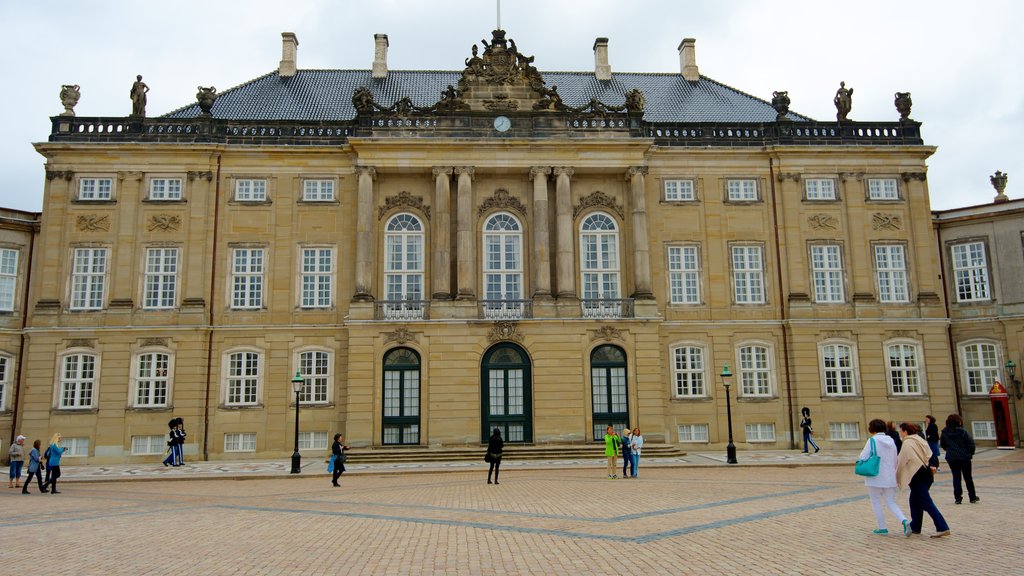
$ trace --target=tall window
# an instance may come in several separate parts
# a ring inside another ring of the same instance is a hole
[[[307,351],[299,354],[299,372],[304,381],[303,387],[299,394],[301,404],[308,404],[312,403],[323,404],[328,402],[331,383],[331,354],[326,351]]]
[[[176,291],[179,253],[177,248],[148,248],[146,254],[143,307],[149,309],[164,309],[173,308],[176,303]]]
[[[907,302],[908,296],[907,277],[904,245],[876,245],[874,249],[879,297],[879,301],[884,303]]]
[[[228,378],[226,394],[226,405],[256,405],[258,400],[261,360],[261,354],[257,352],[245,351],[232,353],[228,357]]]
[[[762,250],[760,246],[748,246],[733,246],[731,250],[734,293],[734,299],[737,304],[761,304],[765,301]]]
[[[485,222],[483,235],[485,300],[489,301],[485,308],[486,312],[493,312],[499,315],[511,307],[514,311],[519,309],[520,303],[514,302],[523,299],[522,231],[518,220],[508,213],[496,213]]]
[[[697,246],[671,246],[667,247],[668,255],[668,270],[670,293],[670,303],[675,304],[700,304],[700,266],[699,251]]]
[[[591,354],[591,375],[593,414],[592,419],[594,440],[598,442],[602,439],[609,424],[617,431],[629,424],[627,383],[627,361],[625,353],[618,347],[610,345],[596,347]]]
[[[0,311],[14,311],[15,296],[18,274],[18,251],[11,249],[0,249]]]
[[[750,202],[758,200],[757,183],[756,179],[733,179],[727,181],[727,197],[729,201],[738,202]]]
[[[263,179],[240,179],[235,181],[235,201],[265,201],[267,198],[267,181]]]
[[[696,199],[693,180],[685,180],[673,179],[664,181],[664,199],[669,202],[678,201],[692,201]]]
[[[179,200],[182,198],[182,179],[178,178],[154,178],[150,180],[149,200],[162,200],[166,201]]]
[[[909,343],[898,343],[887,346],[888,370],[890,388],[892,395],[917,395],[922,393],[921,380],[917,346]]]
[[[601,317],[607,313],[609,308],[619,309],[619,302],[601,302],[608,300],[616,300],[620,298],[619,285],[620,276],[618,246],[618,233],[614,220],[606,214],[596,213],[587,217],[582,223],[580,241],[583,296],[585,316],[594,316]]]
[[[805,186],[805,195],[807,200],[836,200],[835,181],[831,179],[812,178],[804,180]]]
[[[332,284],[334,253],[333,248],[303,248],[301,258],[301,308],[326,308],[332,305],[332,293],[331,288]]]
[[[240,248],[232,250],[232,308],[241,309],[256,309],[262,307],[264,262],[264,248]]]
[[[856,391],[855,386],[852,347],[844,344],[827,344],[820,347],[823,374],[825,381],[825,394],[832,396],[845,396],[854,395]]]
[[[334,201],[334,181],[327,179],[321,179],[319,180],[304,180],[303,193],[303,201]]]
[[[74,250],[70,307],[74,310],[98,310],[103,306],[108,253],[107,248],[80,248]]]
[[[395,307],[410,306],[415,312],[422,309],[419,301],[423,300],[424,262],[424,231],[421,221],[414,215],[407,213],[394,215],[387,223],[385,237],[385,300],[393,302],[390,306]],[[399,304],[400,301],[409,301],[406,305]]]
[[[9,357],[4,356],[0,356],[0,412],[7,411],[7,402],[6,398],[9,388],[10,371],[11,361]]]
[[[898,188],[896,178],[872,178],[868,180],[868,197],[872,200],[898,200]]]
[[[740,394],[746,397],[770,397],[772,393],[769,348],[757,345],[739,347],[739,370]]]
[[[968,394],[987,394],[996,380],[998,380],[1000,367],[997,347],[993,344],[987,343],[972,343],[961,346],[961,352],[965,374]]]
[[[419,432],[420,421],[419,417],[420,391],[420,357],[412,350],[405,348],[398,348],[388,352],[384,359],[383,404],[383,418],[382,427],[384,444],[418,444],[420,439]]]
[[[702,348],[695,346],[681,346],[672,349],[672,368],[675,396],[685,398],[706,396],[705,381],[704,375],[705,369]]]
[[[96,368],[97,358],[93,354],[68,354],[62,358],[58,407],[62,409],[73,409],[92,408],[94,401],[94,395],[96,379]]]
[[[957,291],[957,302],[964,302],[990,300],[986,258],[984,242],[973,242],[972,243],[956,244],[952,246],[952,262]]]
[[[112,197],[112,179],[108,178],[81,178],[79,181],[79,200],[110,200]]]
[[[844,301],[843,286],[843,272],[840,245],[812,245],[811,250],[811,258],[816,302],[835,303]]]
[[[138,355],[137,363],[135,405],[139,407],[162,407],[168,405],[169,379],[170,355],[166,353],[153,352]]]

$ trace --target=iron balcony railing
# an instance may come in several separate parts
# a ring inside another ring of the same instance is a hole
[[[483,300],[479,301],[480,311],[480,317],[484,319],[493,320],[515,320],[532,318],[532,301],[525,299],[506,299],[504,300]]]
[[[604,319],[627,318],[633,318],[634,314],[634,299],[581,299],[582,318],[591,319]]]
[[[429,319],[429,300],[380,300],[375,302],[375,319],[379,320],[394,321],[401,321],[424,320]]]

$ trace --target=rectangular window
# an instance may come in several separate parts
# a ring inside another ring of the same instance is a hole
[[[329,308],[332,303],[332,295],[331,290],[333,270],[333,248],[306,248],[302,250],[301,293],[301,307],[306,308]]]
[[[736,304],[761,304],[765,302],[762,255],[760,246],[733,246],[731,250],[732,258],[734,296]]]
[[[320,180],[304,180],[303,189],[303,200],[310,202],[334,201],[334,180],[322,179]]]
[[[771,385],[769,355],[769,348],[762,346],[744,346],[739,349],[739,366],[740,394],[746,397],[770,397],[772,392]]]
[[[775,442],[775,425],[771,423],[763,423],[759,424],[745,424],[745,435],[747,443],[771,442]]]
[[[176,304],[176,292],[178,265],[178,248],[148,248],[146,254],[146,263],[144,284],[143,307],[147,309],[167,309],[174,308]]]
[[[167,435],[152,435],[150,436],[132,436],[131,455],[160,455],[164,453],[166,449]]]
[[[670,289],[670,303],[675,304],[700,304],[700,263],[698,246],[668,246],[668,270]]]
[[[299,437],[299,446],[300,450],[326,450],[328,447],[328,432],[300,432]]]
[[[138,365],[136,379],[136,386],[135,405],[139,407],[162,407],[167,405],[168,401],[169,379],[169,368],[170,356],[165,353],[145,353],[138,356]]]
[[[727,181],[727,197],[729,201],[738,202],[750,202],[758,200],[757,183],[756,179],[733,179]]]
[[[990,299],[986,256],[984,243],[980,242],[957,244],[952,246],[952,264],[956,285],[958,302],[985,301]]]
[[[62,409],[84,409],[92,407],[96,378],[96,357],[88,354],[74,354],[63,357],[61,372],[60,393],[57,406]]]
[[[709,443],[709,429],[708,424],[687,424],[678,426],[679,443]]]
[[[825,179],[813,178],[804,180],[805,186],[805,195],[807,200],[836,200],[835,181],[831,179]]]
[[[897,182],[896,178],[873,178],[868,180],[868,188],[869,194],[868,196],[870,200],[899,200]]]
[[[102,308],[104,300],[105,281],[108,251],[104,248],[82,248],[74,250],[72,276],[70,309],[75,310],[98,310]]]
[[[821,347],[822,363],[825,382],[825,394],[832,396],[847,396],[855,394],[854,372],[853,367],[852,350],[850,346],[839,344],[829,344]]]
[[[0,412],[6,411],[7,405],[6,394],[9,388],[8,383],[10,375],[10,360],[8,357],[0,356]]]
[[[265,201],[267,198],[266,189],[267,191],[267,181],[264,179],[238,179],[235,184],[235,201]]]
[[[888,370],[891,394],[896,395],[920,395],[922,390],[917,346],[910,344],[894,344],[887,347],[888,357]]]
[[[79,181],[79,200],[110,200],[112,197],[112,179],[108,178],[81,178]]]
[[[299,372],[305,383],[300,394],[300,400],[302,404],[317,403],[327,403],[331,377],[330,353],[325,351],[302,352],[299,357]]]
[[[973,435],[975,440],[996,440],[996,433],[994,421],[975,421],[971,422]]]
[[[262,307],[264,261],[264,250],[260,248],[233,249],[232,256],[232,292],[231,307],[237,309],[257,309]]]
[[[967,390],[968,394],[987,394],[998,378],[1000,367],[997,348],[994,344],[980,343],[974,343],[962,347],[963,367],[966,373]]]
[[[812,273],[814,285],[816,302],[827,303],[838,303],[844,301],[842,259],[839,245],[812,245],[811,250]]]
[[[664,197],[665,201],[692,201],[696,199],[693,180],[682,180],[674,179],[664,181]]]
[[[229,360],[226,405],[256,405],[258,401],[258,391],[260,372],[260,354],[256,352],[238,352],[230,355]]]
[[[672,349],[674,389],[676,397],[702,397],[706,395],[704,376],[703,350],[695,346],[684,346]]]
[[[905,251],[903,245],[876,245],[874,248],[878,289],[880,302],[889,303],[908,302],[908,290]]]
[[[829,439],[833,441],[854,441],[859,440],[859,424],[856,422],[834,422],[829,424]]]
[[[224,452],[256,452],[256,433],[234,433],[224,435]]]
[[[178,178],[154,178],[150,180],[149,195],[149,200],[173,201],[182,199],[182,179]]]
[[[0,249],[0,311],[14,311],[15,293],[17,284],[18,272],[18,259],[19,251],[11,249]]]
[[[87,457],[89,454],[89,438],[65,438],[61,438],[61,442],[65,448],[64,457]]]

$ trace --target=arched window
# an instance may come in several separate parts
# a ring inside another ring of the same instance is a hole
[[[325,404],[329,402],[332,385],[332,355],[330,351],[324,350],[307,350],[298,353],[298,366],[297,371],[304,381],[303,387],[299,395],[301,404]]]
[[[593,213],[583,220],[580,231],[580,254],[581,280],[584,317],[606,318],[622,316],[620,297],[620,268],[618,231],[614,220],[605,213]]]
[[[92,408],[95,403],[98,369],[98,356],[93,353],[69,353],[61,357],[60,368],[60,385],[58,390],[57,407],[61,409],[77,409]]]
[[[995,381],[999,380],[999,371],[1001,366],[998,346],[992,342],[979,341],[959,344],[959,348],[961,359],[961,369],[963,373],[963,380],[967,394],[974,395],[983,395],[988,393]]]
[[[611,424],[616,432],[629,425],[627,380],[626,373],[627,364],[625,352],[617,346],[603,345],[594,349],[591,354],[591,377],[593,412],[593,437],[595,441],[603,439],[607,426]]]
[[[383,364],[383,388],[382,443],[386,445],[399,444],[420,444],[420,358],[416,352],[407,348],[397,348],[385,353]]]
[[[497,428],[501,430],[503,439],[507,442],[532,442],[531,365],[525,350],[512,343],[501,342],[492,347],[483,357],[481,367],[482,436],[481,441],[486,442],[493,429]]]
[[[386,319],[419,319],[423,318],[424,228],[419,218],[409,213],[399,213],[390,218],[385,228],[385,273],[384,280],[385,306],[384,311]]]
[[[497,213],[488,218],[484,226],[483,239],[484,262],[483,267],[483,283],[485,292],[484,313],[486,318],[522,318],[524,309],[523,296],[523,282],[522,231],[519,221],[509,213]]]
[[[887,372],[891,394],[899,396],[906,395],[919,395],[923,393],[921,368],[921,358],[920,347],[918,342],[904,341],[890,343],[886,344]]]
[[[227,353],[226,359],[225,404],[231,406],[256,406],[260,400],[262,373],[262,353],[254,350],[244,350]]]
[[[855,355],[854,347],[845,343],[827,342],[819,345],[821,369],[824,380],[824,392],[826,396],[854,396],[857,392],[857,385]]]
[[[140,353],[136,357],[134,407],[166,407],[169,402],[170,384],[171,354],[161,351],[149,351]]]
[[[4,411],[7,410],[8,402],[6,398],[10,387],[9,385],[11,372],[11,367],[13,363],[11,358],[4,355],[0,355],[0,411]]]

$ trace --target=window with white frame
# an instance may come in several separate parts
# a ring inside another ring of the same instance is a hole
[[[12,249],[0,249],[0,311],[14,311],[15,296],[18,274],[18,259],[19,251]]]
[[[148,248],[146,252],[146,260],[144,284],[143,307],[147,309],[167,309],[174,308],[176,304],[179,248]]]
[[[899,200],[897,181],[895,178],[870,178],[868,181],[868,196],[870,200]]]
[[[775,442],[775,425],[772,423],[755,423],[745,425],[745,435],[747,443]]]
[[[332,290],[334,249],[329,247],[303,248],[301,255],[301,308],[329,308],[332,304]]]
[[[301,404],[323,404],[328,402],[332,376],[331,363],[331,354],[326,351],[307,351],[299,354],[299,366],[298,371],[304,382],[299,395]]]
[[[257,404],[259,400],[259,386],[261,375],[261,353],[252,351],[242,351],[228,354],[228,370],[226,392],[226,405],[233,406],[252,406]]]
[[[424,242],[425,234],[423,224],[419,218],[409,213],[400,213],[390,218],[385,228],[385,261],[384,278],[387,313],[400,317],[422,317],[422,301],[424,297]]]
[[[977,342],[960,345],[962,368],[965,374],[966,389],[968,394],[977,395],[987,394],[993,385],[999,378],[1000,363],[997,346],[990,343]]]
[[[664,181],[664,199],[669,202],[692,201],[696,199],[694,184],[694,180],[684,179],[670,179]]]
[[[75,310],[98,310],[103,307],[105,286],[105,279],[107,270],[108,252],[107,248],[79,248],[74,250],[73,260],[70,309]]]
[[[807,200],[836,200],[836,194],[835,181],[831,179],[815,178],[804,179],[805,189],[805,196]]]
[[[853,359],[853,350],[851,346],[844,344],[833,344],[820,345],[820,351],[822,368],[825,384],[825,394],[831,396],[849,396],[856,394]]]
[[[483,279],[486,304],[485,312],[501,316],[519,311],[520,302],[523,297],[523,282],[522,229],[518,220],[509,213],[496,213],[488,218],[484,225],[483,236],[484,261],[483,266]]]
[[[231,307],[237,309],[257,309],[262,307],[264,263],[265,252],[263,248],[237,248],[232,251],[232,286]]]
[[[224,452],[256,452],[256,433],[228,433],[224,435]]]
[[[582,222],[580,234],[581,258],[581,282],[583,289],[584,309],[588,314],[593,313],[601,317],[608,306],[616,306],[616,302],[600,302],[620,299],[620,270],[618,246],[618,231],[615,221],[605,213],[595,213],[590,215]]]
[[[709,443],[709,428],[708,424],[683,424],[678,426],[678,435],[680,443]]]
[[[329,179],[309,179],[303,181],[303,200],[310,202],[324,202],[335,200],[334,189],[334,181]]]
[[[62,437],[61,442],[65,449],[62,457],[87,457],[89,454],[89,437]]]
[[[700,304],[700,274],[701,276],[699,249],[697,245],[667,246],[670,304]]]
[[[762,250],[761,246],[744,245],[731,247],[731,256],[733,279],[734,297],[736,304],[764,304],[765,300]]]
[[[747,397],[768,397],[772,396],[770,354],[769,347],[758,345],[747,345],[739,347],[739,371],[740,395]]]
[[[922,391],[919,356],[919,348],[916,344],[906,343],[896,343],[887,345],[888,373],[888,378],[890,386],[890,390],[893,395],[920,395]]]
[[[97,357],[91,354],[83,353],[76,353],[63,356],[61,362],[60,384],[58,402],[58,409],[85,409],[93,407],[96,382],[96,373]]]
[[[7,401],[6,399],[9,388],[11,360],[8,356],[0,356],[0,412],[3,412],[7,410]]]
[[[815,301],[821,303],[838,303],[844,301],[842,256],[840,246],[833,244],[811,245],[812,278],[814,285]]]
[[[994,421],[974,421],[971,423],[972,427],[972,434],[975,440],[996,440],[996,430]]]
[[[300,432],[298,437],[299,449],[302,450],[326,450],[328,447],[328,433],[321,431],[320,432],[313,431],[309,432]]]
[[[829,435],[829,439],[833,441],[855,441],[860,439],[858,422],[832,422],[828,424]]]
[[[909,302],[908,293],[905,247],[899,244],[874,245],[876,273],[879,297],[879,301],[885,303]]]
[[[81,178],[79,181],[79,191],[78,200],[110,200],[112,197],[112,178]]]
[[[726,181],[727,191],[727,197],[728,201],[739,202],[750,202],[758,200],[757,182],[756,179],[731,179]]]
[[[675,347],[671,350],[672,358],[672,373],[675,396],[683,398],[702,397],[706,396],[704,354],[702,347],[688,345]]]
[[[131,455],[159,455],[164,453],[166,449],[167,435],[149,435],[147,436],[132,436],[131,451]]]
[[[956,284],[958,302],[984,301],[990,299],[986,252],[984,242],[972,242],[968,243],[956,244],[951,246],[953,271]]]
[[[239,179],[235,181],[235,201],[265,201],[267,198],[267,181],[264,179]]]
[[[149,200],[174,201],[182,199],[182,178],[152,178],[149,182]]]
[[[162,352],[147,352],[137,355],[137,366],[135,388],[135,407],[164,407],[168,405],[168,400],[170,384],[170,354]]]

